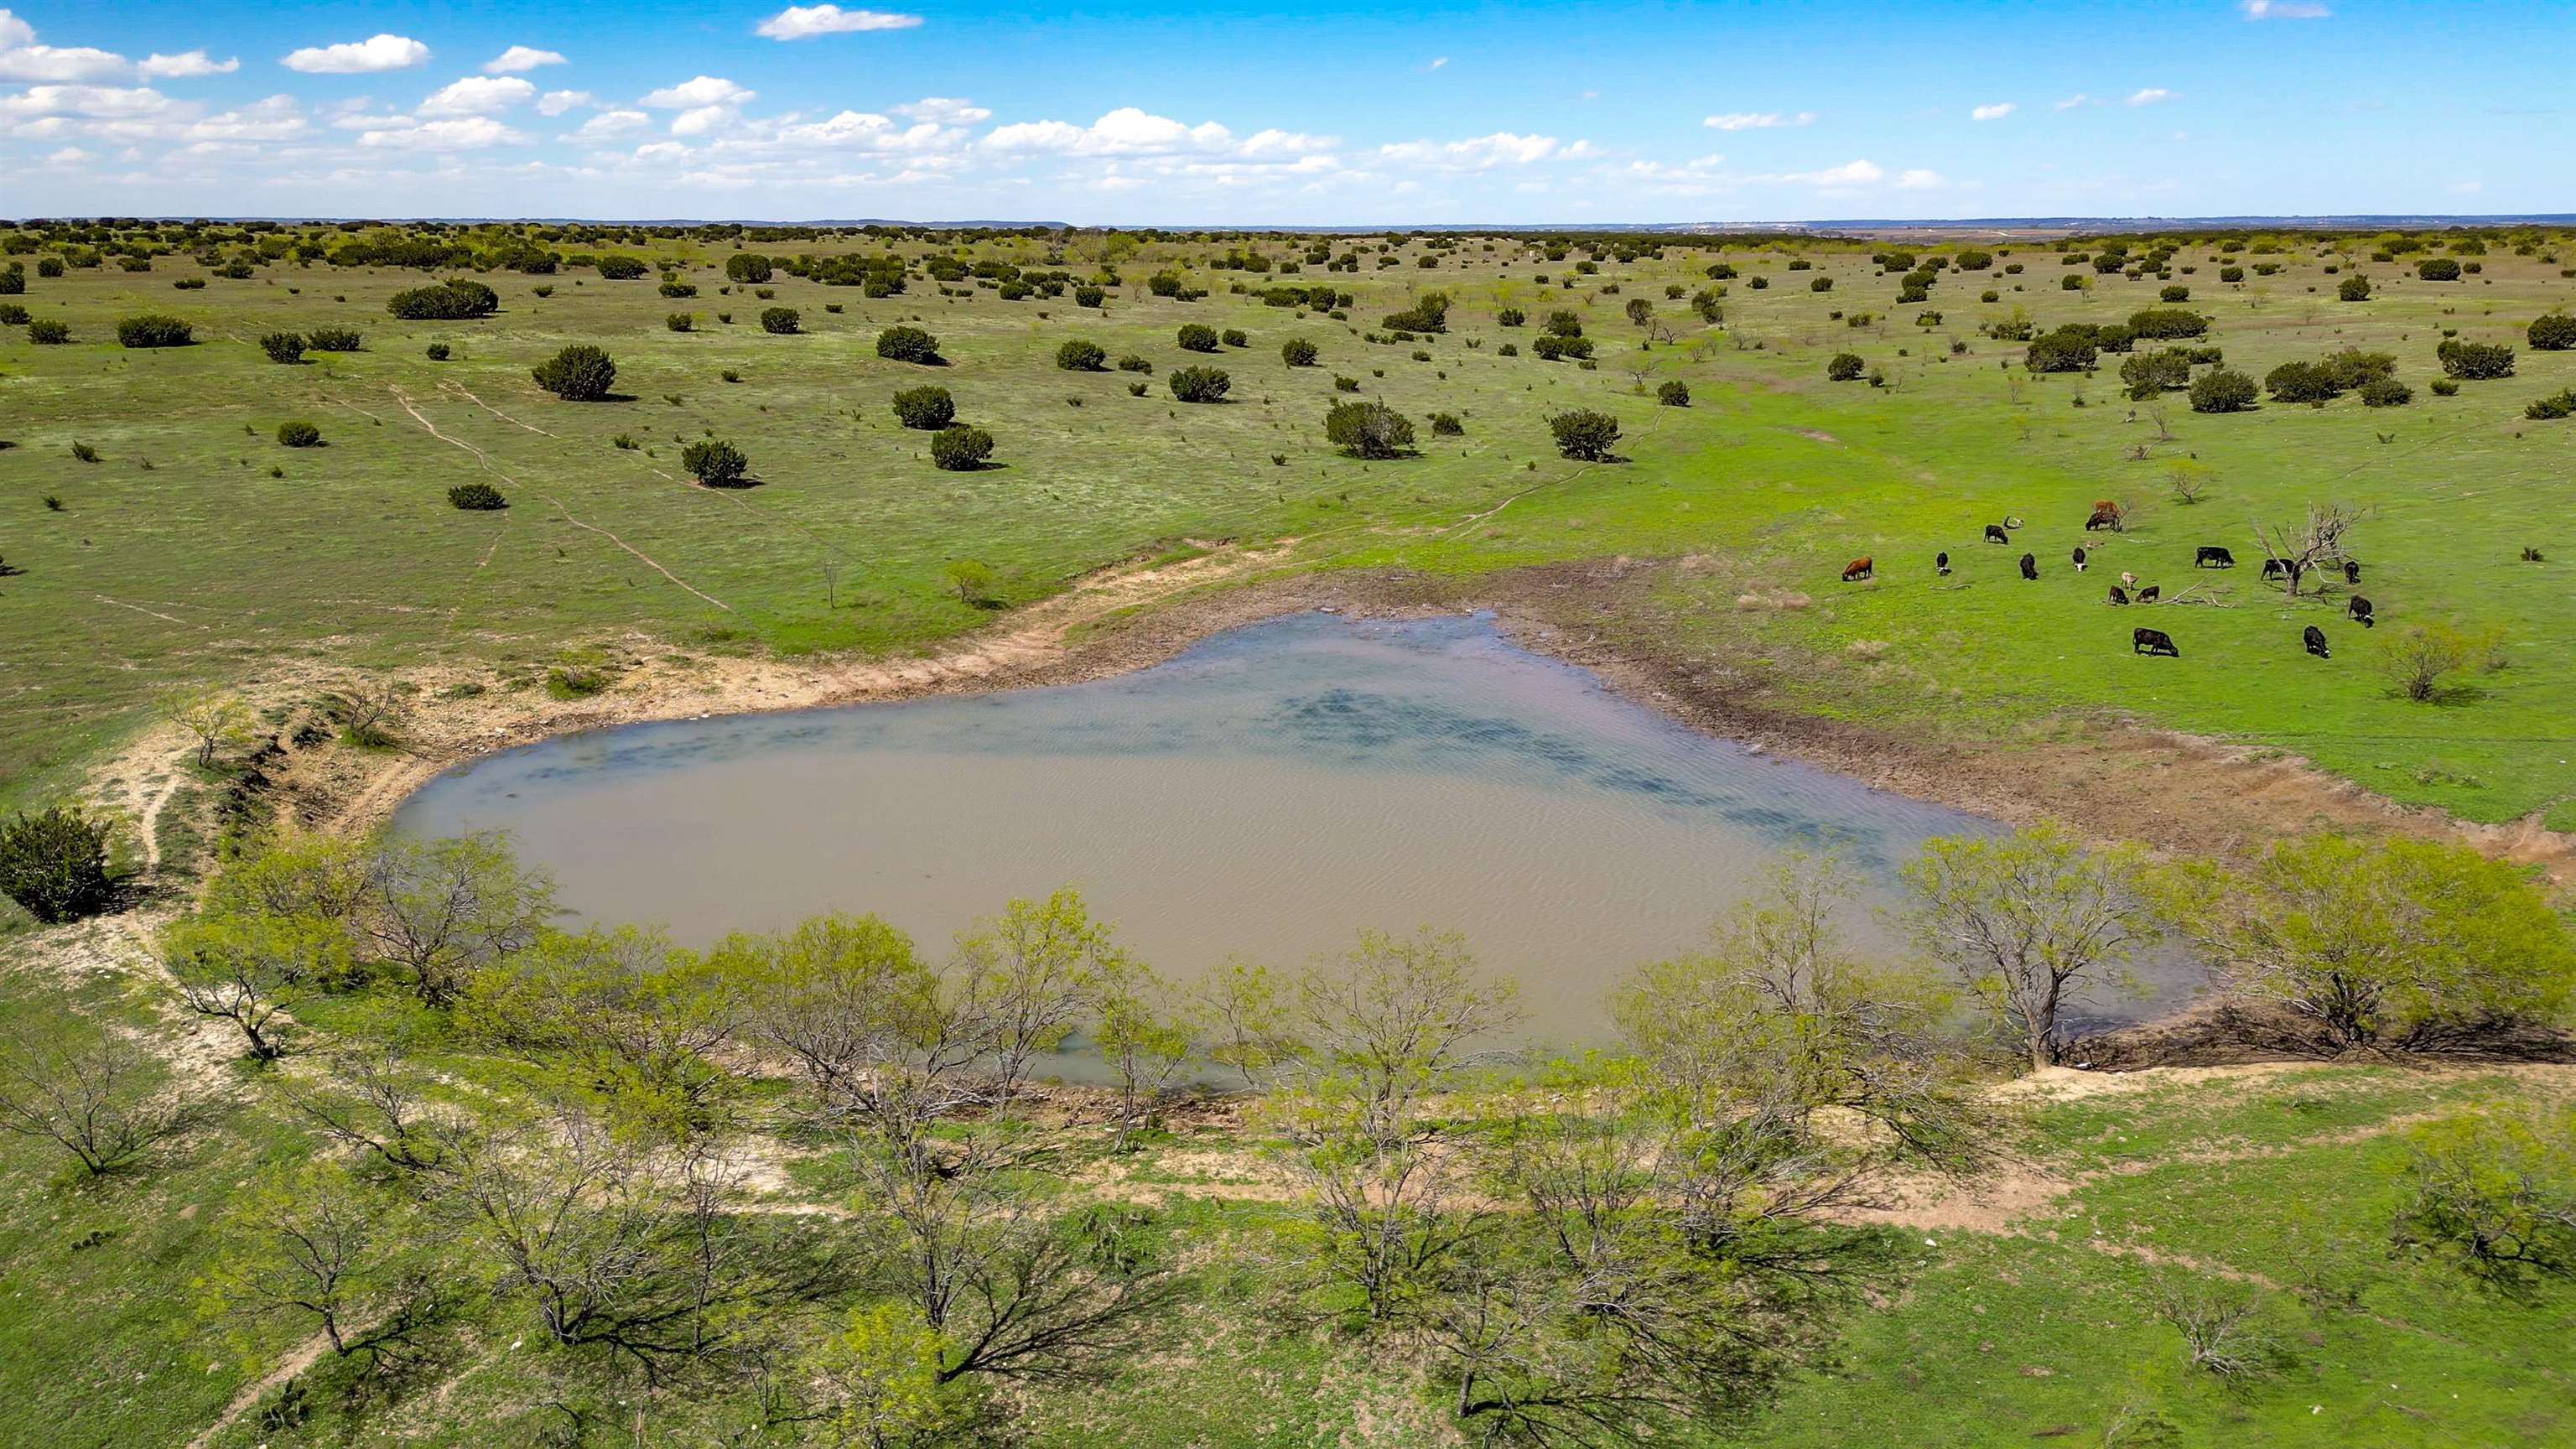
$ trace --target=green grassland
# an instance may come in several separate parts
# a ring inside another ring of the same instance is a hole
[[[28,280],[28,310],[70,323],[69,346],[0,333],[0,557],[22,573],[0,580],[0,796],[19,801],[76,788],[84,765],[143,721],[158,686],[272,677],[301,664],[539,661],[612,637],[675,647],[897,654],[931,648],[992,618],[944,588],[943,565],[967,557],[995,567],[1009,602],[1037,600],[1089,569],[1207,539],[1296,540],[1294,566],[1479,575],[1524,564],[1619,555],[1696,560],[1662,587],[1678,647],[1721,651],[1766,668],[1797,707],[1974,741],[2075,712],[2282,745],[2399,800],[2574,828],[2576,422],[2526,422],[2525,403],[2576,383],[2576,354],[2522,347],[2527,322],[2576,298],[2554,235],[2493,242],[2460,283],[2418,281],[2408,255],[2373,263],[2374,238],[2183,239],[2164,280],[2063,265],[2054,244],[2006,244],[1991,271],[1943,273],[1926,304],[1901,306],[1865,241],[1681,239],[1583,276],[1527,238],[1358,238],[1363,271],[1259,275],[1204,266],[1230,243],[1291,260],[1303,243],[1130,237],[1105,309],[920,279],[888,299],[779,274],[766,301],[723,281],[728,244],[681,237],[640,247],[700,289],[684,301],[588,272],[485,274],[503,309],[481,322],[402,323],[383,304],[424,273],[283,262],[182,292],[188,256]],[[2128,401],[2113,374],[2025,376],[2020,346],[1979,333],[2018,306],[2041,326],[2120,320],[2180,283],[2231,366],[2253,373],[2351,346],[2395,354],[2411,406],[2275,405],[2218,417]],[[2382,628],[2435,619],[2501,633],[2493,659],[2435,704],[2397,698],[2334,588],[2287,602],[2258,580],[2252,523],[2295,520],[2313,500],[2366,511],[2351,540]],[[886,407],[894,390],[935,380],[997,441],[994,469],[946,474]],[[1334,454],[1320,428],[1337,373],[1417,420],[1421,456],[1368,463]],[[571,405],[540,392],[528,369],[570,341],[609,349],[623,400]],[[1623,462],[1586,468],[1555,456],[1544,420],[1575,405],[1618,414]],[[2431,395],[2443,332],[2518,346],[2518,375]],[[715,492],[680,477],[679,446],[711,432],[748,452],[760,487]],[[1099,240],[1000,236],[953,244],[967,256],[1090,271]],[[1527,355],[1539,322],[1557,306],[1577,310],[1600,351],[1594,371]],[[1453,296],[1446,334],[1372,343],[1383,316],[1431,287]],[[270,364],[261,333],[354,326],[365,349]],[[1152,375],[1058,371],[1056,345],[1077,336],[1154,362]],[[191,320],[198,346],[124,350],[114,322],[150,310]],[[877,359],[875,332],[916,319],[941,338],[944,368]],[[2214,603],[2109,609],[2102,595],[2124,568],[2172,594],[2197,581]],[[1347,320],[1262,305],[1258,290],[1281,281],[1355,293]],[[1164,376],[1202,359],[1233,374],[1224,405],[1176,403]],[[1181,323],[1244,329],[1250,345],[1205,360],[1174,345]],[[445,489],[481,477],[512,502],[497,514],[450,509]],[[2175,635],[2179,661],[2132,657],[2128,629],[2149,622]],[[1724,325],[1709,327],[1666,290],[1723,286]],[[2172,501],[2164,474],[2185,457],[2208,470],[2202,502]],[[1827,383],[1825,359],[1851,349],[1889,384]],[[1168,265],[1210,294],[1197,302],[1150,296],[1143,281]],[[2188,567],[2196,544],[2225,543],[2248,565],[2220,578]],[[2091,499],[2129,506],[2126,535],[2081,533]],[[284,419],[318,423],[326,446],[287,450],[273,436]],[[753,250],[884,252],[889,243],[853,237]],[[800,309],[801,335],[767,335],[755,320],[771,304]],[[1318,343],[1321,366],[1291,370],[1277,349],[1292,336]],[[1982,523],[2027,519],[2011,549],[1978,543]],[[2308,659],[2297,637],[2313,621],[2333,638],[2333,660]],[[2337,302],[2336,281],[2357,270],[2375,282],[2371,301]],[[1844,560],[1875,555],[1876,584],[1837,584]],[[1633,298],[1651,302],[1663,341],[1621,315]],[[1691,407],[1657,407],[1655,383],[1687,381]],[[1455,412],[1465,436],[1431,437],[1424,417]],[[914,260],[951,242],[913,236],[891,245]],[[2231,286],[2220,264],[2281,267]],[[2044,576],[2026,585],[2011,564],[2027,547]],[[2086,575],[2065,561],[2079,541],[2097,549]],[[1738,607],[1785,590],[1805,607]]]

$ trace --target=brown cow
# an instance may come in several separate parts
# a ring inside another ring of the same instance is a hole
[[[2136,597],[2139,603],[2148,603],[2156,601],[2160,594],[2160,586],[2154,585],[2148,585],[2139,591]]]
[[[2109,588],[2108,595],[2108,603],[2117,606],[2125,606],[2131,602],[2126,592],[2119,585],[2114,585]]]
[[[1874,574],[1872,556],[1863,556],[1848,562],[1841,575],[1842,582],[1847,582],[1872,578]]]

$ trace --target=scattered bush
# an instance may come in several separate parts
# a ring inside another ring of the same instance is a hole
[[[1860,379],[1867,368],[1865,362],[1858,354],[1845,352],[1837,354],[1828,362],[1826,373],[1829,381],[1841,382]]]
[[[1612,450],[1621,433],[1620,424],[1614,415],[1596,410],[1578,409],[1550,417],[1549,426],[1559,450],[1564,457],[1584,461],[1605,461],[1613,457]]]
[[[2088,371],[2096,364],[2096,348],[2092,333],[2088,330],[2063,328],[2031,341],[2025,352],[2025,367],[2030,373],[2043,374]]]
[[[2340,300],[2346,302],[2359,302],[2368,300],[2372,293],[2372,285],[2366,277],[2356,274],[2342,279],[2338,285],[2337,293]]]
[[[2210,318],[2184,308],[2150,308],[2133,313],[2126,324],[2135,337],[2165,340],[2202,337],[2207,333]]]
[[[2453,258],[2441,257],[2420,259],[2416,265],[2416,272],[2420,279],[2428,281],[2459,281],[2462,274],[2462,264]]]
[[[602,278],[612,280],[630,280],[642,277],[650,269],[642,259],[627,255],[612,254],[600,256],[595,264],[596,273]]]
[[[1194,323],[1181,326],[1177,332],[1177,343],[1182,349],[1202,353],[1212,353],[1218,351],[1220,337],[1214,328]]]
[[[2576,349],[2576,318],[2563,310],[2539,317],[2530,324],[2526,333],[2527,343],[2535,350],[2548,351]]]
[[[1284,363],[1290,367],[1311,367],[1317,365],[1319,358],[1319,349],[1312,341],[1302,338],[1291,338],[1281,345],[1281,355]]]
[[[2525,417],[2530,420],[2559,420],[2576,413],[2576,389],[2563,389],[2558,393],[2536,399],[2526,406]]]
[[[1116,364],[1117,370],[1151,374],[1154,370],[1154,365],[1150,360],[1134,353],[1120,356]]]
[[[1086,340],[1066,340],[1055,353],[1055,365],[1062,370],[1092,372],[1104,370],[1106,351],[1097,344]]]
[[[405,320],[468,320],[486,317],[498,310],[498,295],[490,287],[469,279],[455,279],[448,282],[397,292],[388,301],[388,313]]]
[[[1424,333],[1437,333],[1445,331],[1445,318],[1450,300],[1445,292],[1431,291],[1420,294],[1407,309],[1385,316],[1382,325],[1394,330]]]
[[[276,433],[277,443],[290,448],[304,448],[318,445],[321,441],[321,433],[317,426],[308,421],[290,420],[279,424]]]
[[[1240,329],[1226,329],[1220,337],[1224,346],[1235,348],[1244,348],[1249,346],[1248,334]]]
[[[2403,406],[2411,402],[2413,394],[2411,388],[2392,377],[2381,376],[2368,379],[2359,387],[2358,394],[2364,405],[2373,408]]]
[[[699,294],[696,285],[672,279],[663,281],[659,287],[659,294],[668,299],[685,299],[694,297]]]
[[[773,307],[762,310],[759,320],[764,332],[775,335],[792,335],[799,332],[801,325],[801,314],[797,309],[785,307]]]
[[[1436,436],[1463,436],[1465,430],[1461,421],[1456,415],[1446,412],[1435,412],[1428,417],[1432,433]]]
[[[690,333],[694,327],[694,314],[686,312],[677,312],[666,315],[665,322],[666,329],[675,333]]]
[[[1659,385],[1656,396],[1660,405],[1675,407],[1686,407],[1690,405],[1690,393],[1686,384],[1679,380],[1668,380]]]
[[[88,817],[75,807],[53,806],[34,816],[22,812],[0,828],[0,894],[5,894],[42,923],[54,924],[77,919],[106,907],[114,895],[107,871],[108,823]]]
[[[1230,378],[1224,370],[1203,366],[1180,368],[1169,376],[1168,383],[1171,393],[1177,400],[1187,403],[1214,403],[1220,401],[1230,389]]]
[[[161,314],[146,314],[122,319],[117,324],[117,335],[121,346],[136,349],[188,346],[193,342],[192,325],[183,320]]]
[[[681,452],[680,463],[687,472],[709,487],[734,487],[746,481],[748,473],[748,458],[729,441],[706,439],[687,444]]]
[[[1096,309],[1105,307],[1106,290],[1094,284],[1076,287],[1074,295],[1077,306]]]
[[[2446,377],[2463,380],[2488,380],[2511,376],[2515,369],[2514,350],[2508,345],[2473,343],[2453,339],[2439,343],[2437,356]]]
[[[728,257],[725,268],[727,278],[735,282],[756,284],[769,282],[773,274],[772,262],[765,256],[749,253],[737,253]]]
[[[946,471],[974,471],[984,467],[994,448],[994,441],[989,433],[979,428],[959,425],[947,427],[935,435],[931,443],[931,455],[935,466]]]
[[[1332,402],[1324,422],[1328,440],[1351,456],[1364,459],[1392,459],[1412,452],[1415,436],[1411,422],[1387,406],[1373,401]]]
[[[879,358],[923,365],[935,365],[941,362],[937,338],[922,328],[908,325],[899,325],[882,330],[876,340],[875,349]]]
[[[491,484],[481,481],[473,481],[453,486],[447,490],[447,497],[452,506],[460,510],[473,511],[498,510],[507,507],[505,497]]]
[[[945,387],[926,385],[898,391],[892,398],[892,409],[902,425],[910,430],[935,431],[947,428],[954,420],[956,412],[952,396]]]
[[[614,383],[617,369],[604,349],[590,344],[570,344],[559,350],[554,357],[532,370],[532,377],[541,388],[567,401],[585,402],[602,400],[608,396]]]
[[[2190,288],[2182,285],[2168,285],[2160,289],[2159,294],[2160,301],[2167,303],[2179,303],[2189,300]]]
[[[309,330],[306,336],[307,345],[316,352],[353,352],[361,350],[361,336],[356,330],[343,327],[320,327]]]
[[[432,361],[447,361],[452,355],[452,350],[449,344],[442,342],[437,342],[426,345],[426,357]]]
[[[2250,408],[2257,399],[2258,390],[2254,380],[2244,372],[2222,368],[2204,375],[2193,382],[2188,393],[2190,409],[2197,413],[2232,413]]]
[[[305,339],[297,333],[268,333],[259,338],[259,346],[272,362],[290,365],[301,362],[306,346]]]

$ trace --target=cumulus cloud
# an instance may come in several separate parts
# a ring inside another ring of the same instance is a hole
[[[1131,106],[1109,111],[1088,127],[1052,120],[1011,124],[997,128],[984,139],[987,146],[998,151],[1058,152],[1079,155],[1149,154],[1191,150],[1218,150],[1230,145],[1233,133],[1213,120],[1193,127],[1171,118],[1153,115]]]
[[[2326,5],[2308,0],[2243,0],[2240,7],[2247,20],[2289,19],[2298,20],[2328,18],[2332,13]]]
[[[2078,93],[2054,103],[2052,109],[2062,113],[2094,102],[2093,98],[2084,93]]]
[[[364,131],[359,138],[362,146],[438,152],[480,149],[494,146],[527,144],[529,137],[492,118],[482,116],[428,121],[411,125]]]
[[[791,6],[761,22],[754,30],[759,36],[786,42],[832,34],[915,28],[924,22],[919,15],[861,9],[845,10],[833,3],[809,6]]]
[[[990,110],[960,98],[929,97],[890,108],[894,114],[942,125],[963,125],[976,123],[989,119],[992,114]]]
[[[2009,102],[1977,106],[1971,112],[1972,119],[1978,121],[1998,120],[2010,115],[2017,110],[2017,104]]]
[[[485,64],[482,69],[485,74],[513,74],[525,72],[542,66],[566,63],[566,57],[558,52],[514,44]]]
[[[1711,115],[1705,118],[1704,123],[1707,127],[1729,132],[1747,130],[1806,126],[1815,121],[1818,116],[1813,112],[1786,113],[1776,112],[1757,113],[1740,112]]]
[[[165,115],[173,108],[170,98],[149,87],[122,88],[87,85],[39,84],[13,95],[0,95],[0,120],[16,121],[43,118],[72,117],[103,120],[118,120]]]
[[[527,102],[536,95],[536,87],[527,80],[515,77],[466,77],[453,82],[430,94],[417,109],[421,116],[457,116],[490,115]]]
[[[295,98],[279,93],[263,100],[193,122],[186,132],[189,139],[200,142],[271,142],[295,139],[308,130],[308,122]]]
[[[1457,171],[1487,170],[1497,166],[1530,164],[1561,153],[1556,137],[1498,132],[1484,136],[1447,142],[1421,140],[1380,146],[1379,154],[1391,162]],[[1566,148],[1564,154],[1576,154],[1573,148]]]
[[[417,40],[388,33],[380,33],[363,41],[294,49],[279,62],[293,71],[318,74],[348,74],[380,72],[403,69],[422,64],[431,56],[430,48]]]
[[[2132,107],[2138,107],[2156,104],[2171,100],[2176,96],[2174,91],[2156,86],[2138,90],[2130,94],[2125,100],[2125,104]]]
[[[1895,184],[1902,190],[1923,190],[1940,189],[1948,184],[1945,178],[1934,170],[1914,168],[1902,171]]]
[[[650,125],[650,117],[642,111],[620,109],[605,111],[591,117],[569,135],[572,139],[586,141],[607,139],[629,134]]]
[[[566,89],[547,92],[537,101],[537,110],[544,116],[557,116],[575,108],[594,104],[596,98],[588,91]]]
[[[738,112],[730,105],[713,104],[691,108],[674,117],[669,128],[674,136],[695,136],[709,134],[725,128],[738,118]]]
[[[87,47],[57,47],[37,44],[35,28],[10,10],[0,9],[0,80],[61,83],[93,81],[123,77],[132,67],[123,55]]]
[[[199,49],[173,55],[153,53],[138,65],[138,71],[144,78],[191,78],[233,73],[239,69],[239,58],[228,58],[219,62],[211,59],[205,50]]]
[[[658,109],[692,109],[713,106],[739,106],[754,98],[757,93],[726,79],[701,74],[684,83],[655,90],[642,98],[641,105]]]
[[[1826,189],[1845,189],[1874,185],[1885,179],[1885,170],[1866,159],[1858,159],[1840,166],[1814,171],[1785,174],[1779,180]]]

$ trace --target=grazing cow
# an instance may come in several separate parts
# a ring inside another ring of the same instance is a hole
[[[2133,630],[2133,653],[2154,656],[2180,657],[2178,649],[2169,635],[2161,630],[2141,627]]]
[[[2021,529],[2024,525],[2023,520],[2015,515],[2007,515],[2003,526],[2008,529]]]
[[[1946,550],[1936,553],[1936,571],[1938,576],[1948,576],[1951,572],[1949,557]]]
[[[2361,567],[2357,561],[2346,559],[2343,564],[2343,573],[2347,585],[2357,585],[2360,577]]]
[[[2330,657],[2326,636],[2320,628],[2310,625],[2304,629],[2302,638],[2305,649],[2308,654],[2322,659]]]
[[[2072,562],[2075,570],[2080,573],[2086,569],[2087,553],[2085,548],[2078,546],[2072,550]]]
[[[2022,577],[2026,580],[2037,580],[2039,576],[2034,554],[2026,552],[2019,560],[2019,565]]]
[[[1989,524],[1984,527],[1984,541],[1995,544],[2009,544],[2010,535],[2002,525]]]
[[[2107,529],[2118,531],[2121,527],[2123,515],[2116,503],[2097,501],[2084,526],[2087,531]]]
[[[2123,571],[2120,577],[2123,586],[2135,588],[2138,581],[2136,575],[2129,571]]]
[[[2236,565],[2231,552],[2225,547],[2204,545],[2197,548],[2195,566],[2199,568],[2231,568]]]
[[[2348,600],[2347,612],[2349,618],[2360,623],[2365,627],[2375,627],[2372,601],[2365,596],[2355,595]]]
[[[2278,558],[2267,558],[2264,563],[2262,576],[2267,581],[2290,577],[2292,567],[2289,561]]]
[[[2156,601],[2160,594],[2160,585],[2148,585],[2137,593],[2137,601],[2141,603],[2148,603]]]
[[[2131,602],[2129,597],[2123,588],[2117,585],[2109,587],[2108,602],[2113,606],[2126,606]]]
[[[1874,577],[1873,558],[1869,556],[1862,556],[1849,562],[1842,571],[1841,580],[1846,583]]]

